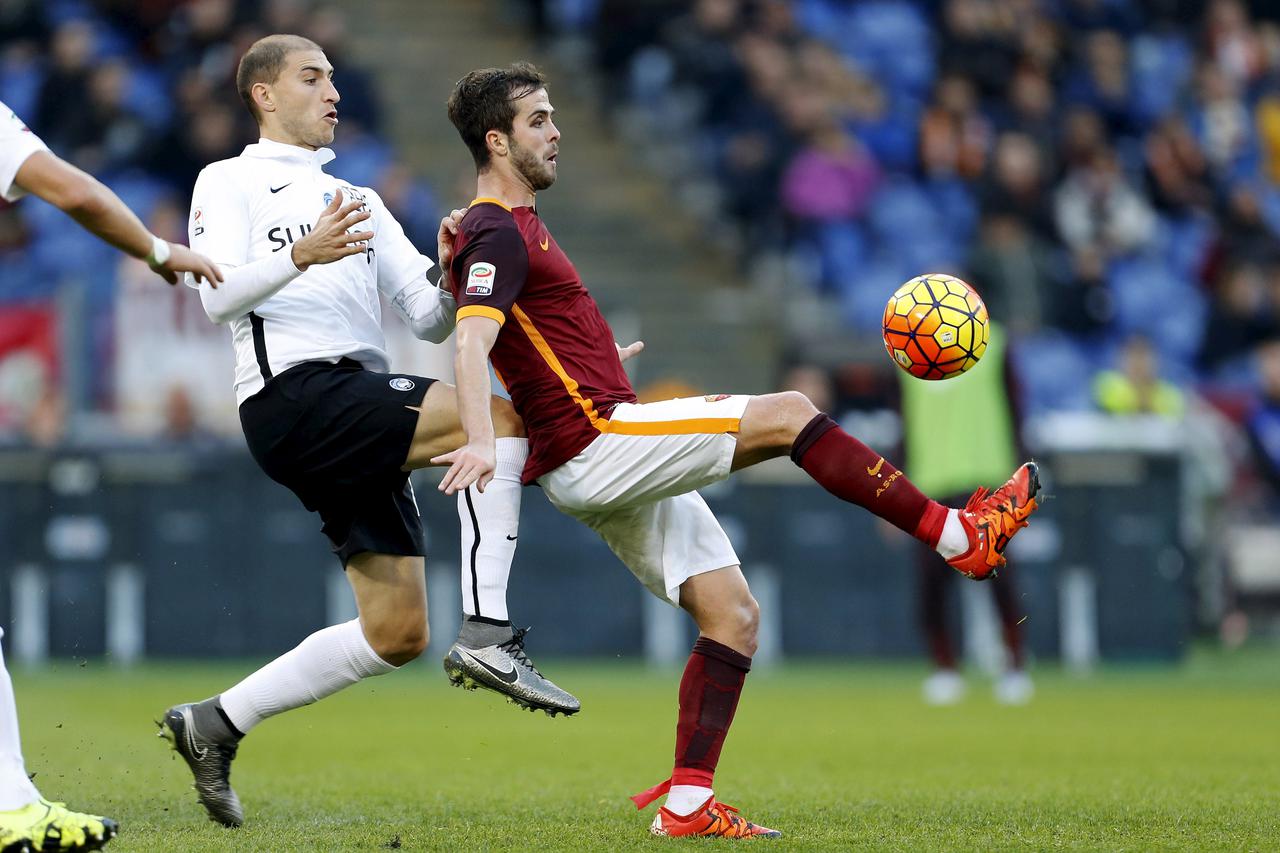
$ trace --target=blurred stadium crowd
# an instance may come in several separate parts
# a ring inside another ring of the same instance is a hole
[[[1280,485],[1280,44],[1280,8],[1234,0],[553,0],[523,0],[547,40],[589,42],[607,109],[642,116],[686,203],[712,213],[750,266],[765,255],[784,255],[792,272],[870,340],[888,292],[922,271],[960,272],[1014,333],[1027,410],[1145,411],[1176,418],[1201,399],[1245,430],[1268,477]],[[374,83],[349,55],[342,11],[301,0],[51,0],[0,0],[0,97],[55,149],[103,179],[169,238],[182,239],[188,191],[203,164],[236,154],[254,132],[233,91],[234,64],[245,46],[266,31],[294,31],[316,38],[339,69],[343,124],[336,143],[344,177],[377,186],[418,246],[430,252],[438,206],[428,187],[397,162],[387,142]],[[0,206],[0,431],[38,433],[63,404],[33,377],[77,369],[54,342],[59,320],[47,309],[51,282],[74,281],[86,339],[79,353],[81,406],[129,420],[122,383],[142,386],[152,421],[178,422],[207,407],[199,384],[156,377],[157,363],[174,364],[175,377],[201,360],[230,359],[221,330],[207,324],[192,293],[157,295],[146,274],[43,205]],[[857,405],[867,394],[857,372],[836,372],[835,407]],[[3,356],[15,347],[46,354],[43,368]],[[170,338],[141,345],[159,313]]]
[[[336,7],[295,0],[142,0],[0,0],[0,98],[57,152],[104,181],[165,238],[186,242],[186,215],[196,174],[209,162],[237,155],[258,134],[235,92],[234,77],[239,56],[255,39],[272,32],[299,32],[324,45],[339,74],[342,130],[335,145],[344,177],[360,185],[375,185],[417,246],[434,254],[437,207],[430,188],[398,163],[383,134],[383,121],[374,82],[347,53],[344,13]],[[166,293],[142,265],[122,257],[46,204],[0,205],[0,431],[25,432],[38,443],[56,439],[62,400],[57,377],[82,372],[81,407],[117,413],[123,408],[120,383],[141,382],[168,430],[185,435],[196,412],[226,407],[226,384],[189,381],[212,361],[230,364],[225,330],[209,325],[194,294],[180,287]],[[88,341],[69,360],[55,341],[58,320],[47,309],[58,283],[73,282]],[[161,316],[169,339],[140,344],[138,338],[156,334]],[[40,364],[5,356],[17,349],[37,353]]]
[[[687,189],[696,186],[734,227],[747,264],[782,248],[799,276],[837,307],[850,327],[874,335],[886,296],[901,282],[924,271],[958,272],[973,284],[1015,336],[1027,411],[1094,410],[1180,417],[1194,394],[1246,429],[1269,477],[1280,484],[1280,128],[1280,6],[1234,0],[698,0],[694,2],[534,1],[545,35],[587,37],[611,93],[638,110]],[[864,385],[837,381],[836,395],[857,406]]]

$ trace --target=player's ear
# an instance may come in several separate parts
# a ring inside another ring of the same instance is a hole
[[[486,144],[491,154],[503,157],[507,156],[508,150],[508,135],[497,130],[489,130],[486,134]]]
[[[270,87],[267,83],[261,82],[257,82],[252,85],[251,90],[251,95],[260,112],[274,112],[275,106],[273,95]]]

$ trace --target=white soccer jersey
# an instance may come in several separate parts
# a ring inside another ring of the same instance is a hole
[[[15,177],[20,167],[32,153],[48,149],[41,139],[27,128],[21,119],[4,103],[0,101],[0,195],[7,201],[14,201],[25,195],[25,191],[14,184]]]
[[[386,372],[390,369],[381,322],[380,292],[390,300],[427,273],[434,263],[417,251],[374,190],[353,186],[321,169],[335,157],[331,149],[310,150],[265,139],[247,146],[240,156],[210,164],[202,170],[195,184],[189,226],[190,246],[223,267],[239,267],[291,250],[292,244],[306,235],[340,189],[345,203],[361,199],[373,216],[355,227],[375,234],[368,251],[332,263],[313,265],[251,311],[230,321],[236,358],[235,388],[238,405],[263,388],[266,380],[301,362],[353,358],[372,371]]]

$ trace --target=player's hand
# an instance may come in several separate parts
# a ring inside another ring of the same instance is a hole
[[[455,238],[458,233],[461,222],[466,213],[466,209],[455,209],[448,215],[442,218],[437,236],[439,265],[442,271],[447,275],[453,258]]]
[[[452,495],[474,484],[481,493],[492,479],[496,465],[496,452],[494,442],[470,443],[452,452],[435,457],[430,460],[433,465],[450,465],[437,489],[448,495]]]
[[[643,341],[637,341],[625,347],[620,345],[615,342],[615,345],[620,362],[624,363],[644,350],[645,345]]]
[[[162,266],[152,269],[172,286],[181,280],[184,273],[194,274],[197,282],[206,281],[214,288],[224,279],[217,265],[207,258],[178,243],[170,243],[170,257]]]
[[[305,271],[311,264],[326,264],[366,251],[366,243],[374,237],[373,231],[351,231],[355,226],[371,217],[371,212],[359,210],[365,204],[359,199],[343,205],[343,194],[339,189],[331,202],[320,215],[313,229],[304,237],[292,245],[291,256],[294,263],[300,271]]]

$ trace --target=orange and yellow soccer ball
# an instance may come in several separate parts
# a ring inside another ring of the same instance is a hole
[[[971,286],[955,276],[934,273],[916,277],[899,287],[888,300],[883,317],[883,339],[888,354],[903,369],[915,377],[928,380],[942,380],[961,375],[975,365],[986,351],[990,333],[988,311],[981,298]]]

